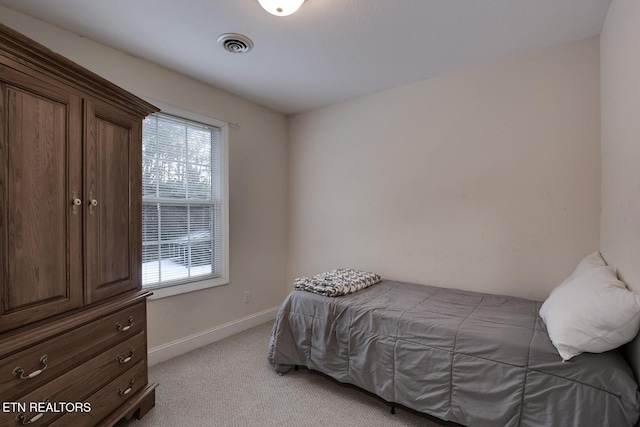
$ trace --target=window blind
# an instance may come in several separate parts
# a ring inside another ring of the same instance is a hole
[[[221,186],[220,129],[215,127],[157,112],[143,121],[143,148],[142,271],[143,287],[160,287],[220,276],[222,265],[222,201]]]

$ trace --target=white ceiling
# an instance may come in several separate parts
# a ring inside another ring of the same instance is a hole
[[[596,35],[601,31],[610,0],[306,0],[298,12],[288,17],[276,17],[265,12],[255,0],[0,0],[0,4],[83,36],[170,68],[285,114],[301,112],[377,91],[478,65],[490,61]],[[242,33],[254,40],[255,48],[247,54],[235,55],[225,51],[215,43],[219,35],[228,32]]]

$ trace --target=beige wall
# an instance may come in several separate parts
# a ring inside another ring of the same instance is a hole
[[[620,277],[633,291],[640,292],[640,51],[637,44],[640,39],[640,2],[636,0],[614,0],[610,6],[601,37],[601,74],[602,164],[602,204],[600,233],[602,253],[608,263],[617,268]],[[636,338],[631,348],[633,352],[631,357],[637,378],[640,378],[640,339]]]
[[[130,91],[140,96],[155,99],[203,115],[240,124],[239,128],[231,127],[229,140],[230,200],[230,285],[152,301],[149,305],[149,346],[152,348],[279,305],[285,294],[284,288],[286,263],[287,201],[286,187],[287,171],[287,121],[283,115],[272,113],[257,105],[155,65],[33,19],[0,6],[0,21]],[[243,304],[243,293],[249,289],[252,298],[250,304]]]
[[[640,39],[640,2],[633,0],[614,0],[610,7],[601,37],[602,157],[602,178],[601,249],[608,262],[618,268],[620,277],[634,290],[640,291],[640,51],[637,44]]]
[[[598,38],[591,38],[461,72],[388,90],[290,118],[290,233],[289,279],[339,267],[354,267],[378,272],[386,278],[542,299],[573,269],[581,257],[599,248],[600,157],[599,66]]]

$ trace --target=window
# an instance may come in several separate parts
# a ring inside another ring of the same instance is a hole
[[[142,287],[148,289],[154,289],[154,296],[160,297],[228,283],[227,205],[226,200],[226,152],[227,126],[214,120],[183,112],[179,113],[181,117],[163,113],[152,114],[143,121],[142,210]]]

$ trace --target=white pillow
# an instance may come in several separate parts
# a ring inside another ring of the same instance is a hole
[[[562,286],[576,277],[592,269],[599,267],[608,266],[602,257],[599,252],[594,252],[584,258],[580,261],[575,269],[559,286]]]
[[[599,252],[594,252],[581,260],[574,271],[569,277],[569,280],[591,269],[607,265]]]
[[[568,360],[583,352],[601,353],[618,347],[634,338],[640,327],[640,294],[629,291],[621,281],[617,280],[615,273],[610,267],[604,266],[595,267],[587,262],[580,271],[575,272],[551,293],[540,309],[540,315],[546,324],[549,336],[563,360]]]

